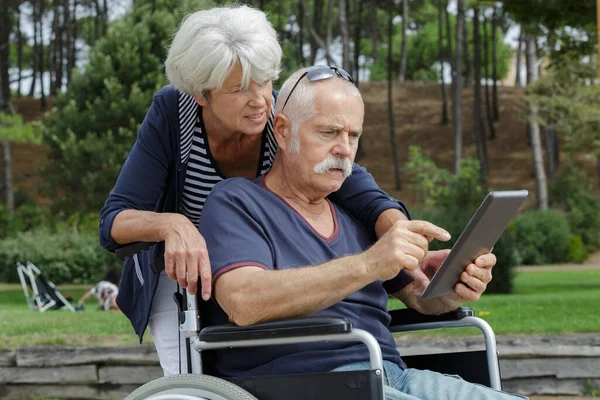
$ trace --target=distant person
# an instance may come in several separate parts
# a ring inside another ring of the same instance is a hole
[[[118,287],[120,275],[116,267],[112,266],[107,269],[103,280],[99,282],[81,297],[78,302],[76,309],[79,311],[84,310],[84,305],[85,301],[93,297],[96,297],[98,301],[98,309],[103,311],[120,310],[116,303],[116,299],[119,290]]]
[[[234,6],[207,9],[190,14],[183,21],[173,39],[165,62],[166,72],[170,83],[154,96],[152,104],[138,132],[137,139],[101,212],[99,228],[100,245],[111,252],[133,242],[165,242],[125,261],[117,302],[141,340],[148,325],[165,375],[187,372],[185,336],[179,332],[178,312],[173,293],[185,287],[190,294],[201,293],[204,301],[211,297],[211,268],[205,242],[197,227],[207,197],[216,183],[231,177],[256,177],[270,170],[278,148],[273,132],[274,106],[278,93],[272,89],[272,81],[278,78],[282,53],[276,32],[263,12],[247,6]],[[353,164],[352,174],[329,199],[346,211],[361,224],[372,237],[382,236],[397,220],[407,220],[404,206],[380,189],[368,171]],[[164,256],[165,270],[158,275],[153,272],[150,265]]]

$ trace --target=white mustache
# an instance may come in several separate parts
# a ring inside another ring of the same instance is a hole
[[[318,174],[323,174],[332,169],[341,169],[343,173],[343,177],[346,178],[351,175],[352,171],[352,162],[348,158],[340,157],[336,157],[329,154],[322,162],[314,166],[313,171]]]

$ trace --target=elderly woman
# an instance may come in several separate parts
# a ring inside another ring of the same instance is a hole
[[[277,150],[272,124],[277,93],[272,90],[272,80],[277,79],[282,52],[275,31],[263,12],[244,6],[204,10],[191,14],[184,20],[174,38],[166,62],[166,72],[171,83],[155,95],[151,107],[140,128],[136,141],[102,210],[99,229],[101,245],[111,251],[131,242],[142,241],[159,243],[150,249],[126,260],[117,303],[130,320],[141,341],[147,325],[153,338],[165,375],[180,373],[186,364],[183,337],[179,336],[177,308],[172,295],[181,287],[194,294],[200,285],[203,300],[209,300],[211,292],[211,271],[205,243],[197,228],[205,200],[217,182],[230,177],[255,177],[269,171]],[[364,224],[373,235],[382,235],[397,220],[406,218],[403,206],[378,188],[371,176],[363,169],[355,165],[351,176],[331,199]],[[159,274],[153,272],[150,265],[164,254],[165,270]]]

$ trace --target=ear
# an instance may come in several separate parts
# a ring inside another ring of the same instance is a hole
[[[276,114],[274,120],[273,124],[274,128],[274,135],[277,142],[279,148],[287,148],[288,145],[291,138],[291,123],[285,115],[281,114]]]
[[[207,102],[206,98],[200,98],[199,96],[195,95],[193,95],[193,96],[195,100],[200,106],[205,107],[208,105],[208,100]]]

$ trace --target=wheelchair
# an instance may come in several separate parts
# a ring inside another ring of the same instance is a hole
[[[203,327],[201,317],[205,302],[198,302],[197,296],[184,293],[175,293],[174,297],[179,309],[180,332],[188,338],[188,374],[175,375],[159,378],[142,386],[127,396],[126,400],[150,399],[155,400],[306,400],[329,400],[334,399],[357,400],[384,400],[384,372],[381,348],[375,338],[367,331],[352,328],[352,323],[348,318],[316,316],[268,322],[241,328],[232,324]],[[368,348],[370,369],[359,371],[327,372],[235,378],[213,376],[210,359],[212,350],[227,348],[269,346],[287,344],[317,342],[322,341],[349,341],[360,342]],[[411,368],[426,369],[447,374],[457,374],[467,381],[484,385],[497,390],[501,390],[500,372],[494,332],[488,323],[476,317],[469,307],[461,307],[453,312],[435,316],[424,315],[410,309],[392,310],[390,329],[392,333],[464,327],[477,327],[484,336],[485,350],[408,356],[401,359]],[[123,259],[149,246],[141,247],[137,243],[116,251],[119,258]]]

